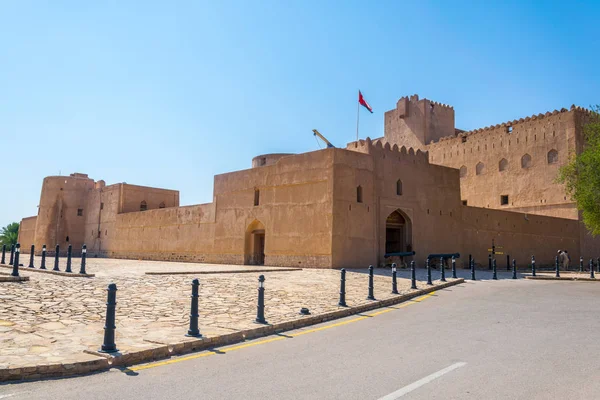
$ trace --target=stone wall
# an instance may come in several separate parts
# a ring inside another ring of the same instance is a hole
[[[23,218],[20,223],[19,228],[18,237],[18,241],[21,245],[21,253],[30,253],[30,248],[31,244],[34,244],[35,236],[35,230],[36,226],[37,216],[33,216],[31,217]]]

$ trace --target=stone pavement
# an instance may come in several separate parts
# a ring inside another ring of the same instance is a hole
[[[152,348],[158,343],[174,343],[184,341],[188,326],[192,275],[145,275],[145,272],[178,271],[192,270],[237,271],[256,267],[107,259],[88,259],[87,272],[96,274],[96,278],[71,278],[48,274],[36,274],[21,268],[21,275],[31,277],[29,282],[0,283],[0,368],[42,365],[96,360],[99,356],[83,352],[97,350],[102,343],[107,285],[115,282],[118,288],[117,296],[116,343],[121,353]],[[313,315],[338,310],[340,272],[336,270],[305,269],[300,271],[265,272],[265,315],[269,324],[303,318],[298,314],[301,307],[308,307]],[[259,274],[245,273],[200,275],[200,329],[204,336],[211,337],[256,327],[257,279]],[[366,304],[368,277],[363,271],[347,272],[346,289],[348,306]],[[387,276],[374,276],[375,296],[379,301],[390,297],[391,279]],[[401,294],[410,292],[410,280],[398,279],[398,289]],[[74,260],[73,269],[78,269],[80,260]],[[40,259],[36,257],[35,265],[39,267]],[[426,287],[421,281],[419,287]]]

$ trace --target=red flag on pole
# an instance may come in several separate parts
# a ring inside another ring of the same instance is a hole
[[[364,98],[362,94],[359,89],[359,96],[358,98],[359,104],[366,108],[369,112],[373,113],[371,106],[370,106]]]

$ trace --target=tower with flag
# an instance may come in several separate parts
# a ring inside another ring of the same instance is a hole
[[[361,91],[359,89],[358,94],[357,115],[357,122],[356,139],[358,142],[359,136],[359,123],[360,107],[361,105],[365,108],[371,113],[373,113],[372,107],[369,104],[365,99]]]

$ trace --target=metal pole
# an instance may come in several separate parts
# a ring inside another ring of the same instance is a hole
[[[594,273],[593,261],[591,258],[589,261],[590,277],[591,278],[595,278]]]
[[[559,266],[559,260],[558,256],[555,256],[555,270],[556,272],[555,277],[560,277]]]
[[[475,264],[474,259],[472,259],[470,260],[471,276],[471,280],[475,281],[476,280],[475,273]]]
[[[535,256],[532,255],[531,261],[532,267],[532,276],[536,276],[536,265]]]
[[[44,244],[42,248],[42,252],[40,269],[45,270],[46,270],[46,245]]]
[[[415,264],[415,260],[411,261],[411,289],[417,289],[416,282],[416,277]]]
[[[497,280],[497,271],[496,260],[494,257],[492,260],[493,275],[492,279],[495,280]]]
[[[115,321],[116,299],[116,294],[117,288],[116,284],[112,283],[107,286],[107,302],[106,319],[104,329],[104,340],[99,352],[106,353],[110,353],[117,352],[118,350],[115,343],[115,328],[116,330]]]
[[[579,271],[580,273],[583,272],[583,258],[581,255],[579,261],[580,261],[579,266]]]
[[[198,323],[199,314],[198,309],[199,287],[199,281],[197,278],[192,281],[191,307],[189,330],[185,336],[192,337],[200,337],[202,336],[199,330]]]
[[[13,265],[14,264],[14,260],[15,244],[11,244],[11,250],[9,262],[9,265]]]
[[[31,245],[30,254],[30,259],[29,263],[28,268],[34,268],[34,252],[35,248],[33,244]]]
[[[265,279],[264,275],[260,275],[258,279],[259,283],[258,290],[258,299],[257,312],[257,316],[255,321],[258,323],[265,324],[267,323],[264,316],[264,289],[265,291],[264,284]]]
[[[506,270],[509,271],[510,271],[510,258],[508,254],[506,256]]]
[[[512,261],[512,268],[513,274],[512,279],[517,279],[517,275],[516,262],[514,258]]]
[[[432,285],[431,268],[429,260],[429,258],[426,259],[427,278],[427,285]]]
[[[359,120],[360,108],[360,104],[357,99],[357,117],[356,134],[356,140],[358,143],[359,137]],[[360,89],[359,91],[359,97],[360,95]]]
[[[452,256],[452,261],[451,259],[452,265],[452,277],[453,279],[457,279],[456,266],[456,261],[454,256]]]
[[[55,253],[54,266],[53,271],[60,271],[59,266],[59,254],[60,248],[58,244],[57,244],[55,248]]]
[[[20,245],[18,242],[15,247],[15,250],[13,264],[13,269],[11,275],[11,276],[16,277],[20,276],[19,275],[19,259],[20,249]]]
[[[440,281],[442,282],[446,282],[445,275],[445,271],[444,258],[442,257],[440,258],[441,268],[441,276]]]
[[[82,248],[81,263],[79,274],[86,274],[86,257],[87,249],[86,244],[83,244]]]
[[[4,265],[5,263],[6,248],[6,244],[3,244],[2,247],[2,253],[1,257],[0,264]]]
[[[68,246],[67,253],[67,257],[66,268],[65,272],[70,273],[72,272],[71,266],[72,250],[72,246],[70,243]]]
[[[347,307],[347,306],[345,298],[345,289],[346,271],[343,267],[341,270],[341,278],[340,285],[339,300],[338,305],[342,307]]]
[[[373,274],[373,267],[371,264],[369,267],[369,280],[368,295],[367,300],[375,300],[374,293]]]
[[[397,285],[397,267],[395,263],[393,263],[392,266],[392,294],[398,294]]]

